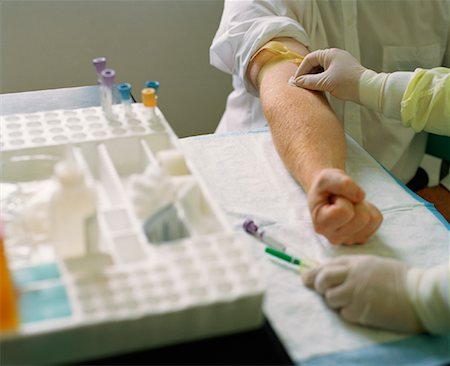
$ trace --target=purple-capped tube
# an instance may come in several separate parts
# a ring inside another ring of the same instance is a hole
[[[114,84],[115,75],[115,71],[111,69],[104,69],[101,73],[101,86],[100,84],[101,92],[101,101],[102,107],[106,117],[109,119],[113,119],[112,104],[112,96]]]
[[[100,83],[101,85],[101,73],[106,67],[106,58],[104,57],[97,57],[92,60],[93,64],[95,68],[98,79],[97,81],[99,85]]]
[[[247,219],[243,224],[243,228],[244,228],[246,232],[252,235],[256,235],[257,231],[258,233],[258,228],[254,221],[250,219]]]
[[[286,250],[286,246],[277,240],[266,234],[265,230],[259,230],[258,226],[257,226],[252,219],[248,219],[244,221],[243,226],[244,230],[249,234],[260,240],[263,243],[270,247],[280,251],[285,252]]]

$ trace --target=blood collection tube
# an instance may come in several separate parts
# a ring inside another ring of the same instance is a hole
[[[124,109],[125,115],[130,118],[133,117],[132,111],[131,108],[131,85],[128,83],[122,83],[117,86],[117,88],[121,97],[122,104]]]
[[[148,88],[153,88],[155,91],[155,93],[157,96],[160,85],[160,83],[158,81],[154,80],[148,80],[145,84],[147,89]]]
[[[151,88],[145,88],[143,89],[142,90],[142,101],[145,107],[146,118],[147,118],[151,121],[153,121],[156,117],[156,113],[155,108],[157,104],[157,98],[155,89]]]
[[[97,73],[98,81],[97,79],[98,84],[101,84],[101,73],[106,67],[106,58],[104,57],[96,57],[98,58],[94,58],[93,61],[92,61]]]
[[[105,114],[108,119],[113,119],[112,104],[112,94],[114,83],[115,75],[115,71],[111,69],[104,69],[101,73],[101,94],[102,106]]]

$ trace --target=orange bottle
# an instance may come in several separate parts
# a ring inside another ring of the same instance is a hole
[[[16,329],[19,323],[19,320],[17,304],[17,296],[8,267],[4,244],[4,234],[2,221],[0,219],[0,332],[4,332]]]

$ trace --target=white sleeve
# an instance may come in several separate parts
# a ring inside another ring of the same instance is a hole
[[[360,79],[359,84],[359,89],[360,103],[365,106],[377,112],[381,113],[386,117],[398,120],[401,120],[401,101],[413,74],[412,72],[396,72],[388,74],[386,73],[377,73],[371,70],[365,70]]]
[[[413,306],[424,327],[432,334],[445,334],[450,332],[450,321],[449,276],[450,274],[449,263],[445,263],[428,269],[411,268],[408,272],[407,277],[407,291]]]
[[[383,115],[390,118],[401,120],[401,104],[403,97],[408,85],[411,80],[413,76],[413,72],[395,72],[388,75],[385,83],[382,100],[382,111]]]
[[[233,1],[227,0],[224,5],[224,9],[219,27],[210,48],[210,63],[222,71],[236,75],[242,80],[246,90],[256,96],[257,92],[245,78],[246,69],[250,59],[257,50],[270,40],[277,37],[292,37],[307,47],[311,44],[305,29],[299,23],[295,15],[299,9],[293,9],[295,2],[267,0],[259,1],[252,0],[242,1]]]

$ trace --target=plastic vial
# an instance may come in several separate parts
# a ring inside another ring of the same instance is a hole
[[[143,88],[141,94],[142,102],[144,106],[144,118],[148,120],[151,128],[155,131],[161,131],[163,128],[160,121],[159,117],[156,113],[157,97],[155,89],[151,88]]]
[[[96,224],[96,194],[95,187],[87,184],[83,170],[73,161],[68,160],[57,163],[54,170],[54,173],[57,180],[57,187],[50,201],[50,237],[59,256],[63,258],[78,257],[86,255],[90,248],[90,241],[95,240]]]
[[[132,118],[134,117],[132,112],[131,105],[131,85],[128,83],[122,83],[117,86],[117,88],[121,97],[123,108],[125,113],[124,113],[127,118]]]
[[[7,259],[4,247],[4,235],[2,222],[0,220],[0,298],[1,302],[0,313],[0,333],[13,330],[17,328],[19,324],[18,304],[17,295],[8,266]]]
[[[101,83],[100,87],[101,93],[101,104],[106,118],[110,120],[114,119],[113,111],[112,109],[113,101],[112,97],[115,75],[115,71],[111,69],[104,69],[101,73]]]

